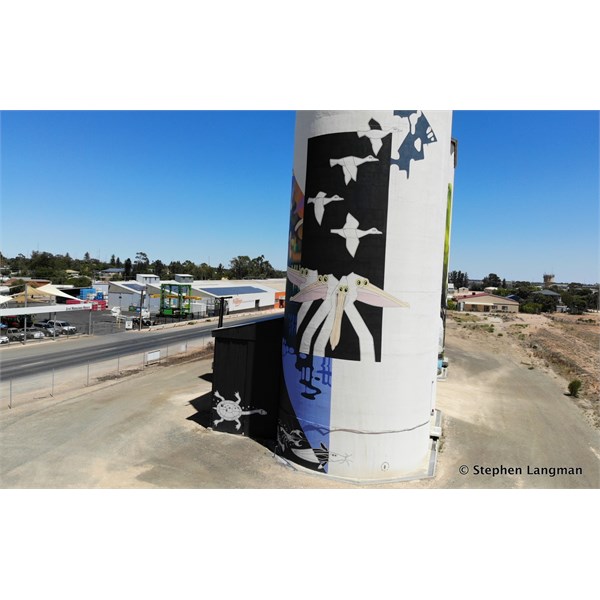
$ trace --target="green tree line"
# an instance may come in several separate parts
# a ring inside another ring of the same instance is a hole
[[[90,257],[89,251],[85,253],[83,258],[73,258],[68,253],[64,255],[41,251],[33,251],[28,258],[23,253],[11,258],[0,255],[0,271],[5,276],[47,279],[56,284],[71,284],[79,287],[88,285],[100,276],[101,271],[111,268],[124,268],[123,274],[112,278],[126,280],[134,278],[137,274],[150,273],[157,275],[162,279],[173,278],[175,274],[188,274],[199,280],[206,279],[261,279],[285,277],[285,272],[276,270],[263,255],[253,258],[246,256],[238,256],[231,259],[228,268],[221,264],[214,267],[204,262],[196,263],[192,260],[164,262],[159,259],[151,260],[145,252],[137,252],[133,260],[129,257],[123,259],[113,254],[108,262]],[[80,275],[74,276],[68,271],[75,271]]]

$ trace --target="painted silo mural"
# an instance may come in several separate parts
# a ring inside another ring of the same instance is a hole
[[[297,113],[288,256],[288,276],[283,345],[283,380],[278,431],[278,454],[299,466],[332,476],[356,480],[386,480],[417,475],[428,468],[430,419],[435,394],[448,186],[451,168],[451,113],[446,111],[392,110],[388,111],[302,111]]]

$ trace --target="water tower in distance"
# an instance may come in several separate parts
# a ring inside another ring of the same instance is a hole
[[[544,288],[548,288],[553,285],[554,285],[555,281],[554,280],[555,276],[554,274],[550,274],[544,273],[543,277],[544,287]]]

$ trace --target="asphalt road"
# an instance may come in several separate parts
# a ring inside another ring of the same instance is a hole
[[[56,341],[49,340],[43,343],[5,346],[0,351],[0,381],[36,375],[55,369],[78,366],[91,362],[101,361],[155,349],[159,345],[175,344],[207,336],[217,327],[217,320],[208,323],[195,325],[181,325],[174,328],[152,331],[128,331],[107,336],[70,339],[63,337]],[[224,322],[224,326],[247,323],[272,318],[274,314],[268,313],[242,317],[227,317]]]

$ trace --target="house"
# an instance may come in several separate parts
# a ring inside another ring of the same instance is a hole
[[[102,280],[110,280],[118,276],[123,276],[125,269],[123,268],[118,268],[109,268],[99,272],[98,276]]]
[[[519,309],[519,302],[506,297],[498,296],[493,294],[482,292],[470,292],[469,294],[461,295],[455,295],[454,299],[458,305],[458,309],[462,311],[487,312],[518,313]]]
[[[547,289],[542,289],[544,290],[534,292],[534,295],[540,295],[556,299],[559,303],[560,302],[561,298],[560,294],[551,290]]]

